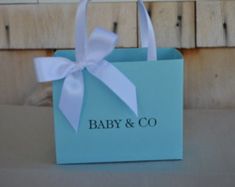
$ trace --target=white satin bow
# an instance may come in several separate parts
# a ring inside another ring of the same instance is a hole
[[[84,93],[84,88],[83,71],[86,67],[87,71],[105,84],[114,93],[138,116],[138,112],[136,90],[135,85],[113,65],[104,59],[107,55],[111,53],[115,46],[117,39],[116,34],[98,28],[93,31],[89,39],[87,39],[86,28],[87,5],[90,0],[81,0],[76,15],[76,31],[75,33],[76,39],[75,43],[76,47],[75,53],[76,57],[76,62],[73,62],[68,59],[60,57],[40,57],[34,59],[37,78],[39,82],[44,82],[64,79],[59,106],[60,109],[73,128],[77,131],[78,129],[82,108]],[[157,60],[155,37],[153,27],[150,19],[142,1],[143,0],[138,0],[138,7],[140,18],[140,26],[142,47],[148,47],[148,60]]]
[[[98,28],[93,31],[88,41],[87,48],[86,52],[82,61],[76,62],[72,62],[68,59],[60,57],[40,57],[34,59],[35,63],[37,78],[39,82],[44,82],[57,80],[65,78],[63,85],[59,106],[64,115],[70,123],[73,128],[77,131],[80,119],[80,115],[82,108],[83,98],[84,94],[84,90],[83,69],[85,68],[94,76],[101,81],[107,86],[137,115],[137,106],[136,89],[134,84],[124,75],[115,67],[104,59],[114,48],[117,40],[117,36],[113,33]]]

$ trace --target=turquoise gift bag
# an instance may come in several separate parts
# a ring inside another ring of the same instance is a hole
[[[55,138],[56,146],[56,159],[58,164],[90,163],[105,162],[140,161],[183,159],[183,57],[176,49],[170,48],[162,48],[156,49],[154,34],[150,20],[142,2],[138,0],[139,16],[141,28],[141,40],[144,48],[131,48],[115,49],[104,59],[115,67],[135,85],[138,111],[137,115],[115,94],[105,84],[90,73],[86,68],[82,69],[83,73],[84,87],[84,94],[78,130],[76,131],[72,128],[70,123],[64,115],[59,106],[64,83],[64,79],[53,81],[53,99]],[[65,58],[71,61],[76,61],[76,51],[70,50],[62,50],[55,53],[56,58]],[[83,0],[78,11],[84,10],[84,17],[85,15],[88,1]],[[125,94],[128,95],[130,91],[126,90]]]

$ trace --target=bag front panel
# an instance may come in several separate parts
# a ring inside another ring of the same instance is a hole
[[[55,127],[55,134],[57,163],[76,163],[99,162],[135,161],[144,160],[155,160],[182,159],[183,135],[183,123],[182,119],[183,115],[183,60],[175,54],[175,58],[171,60],[173,52],[168,50],[170,57],[166,60],[160,60],[156,62],[138,61],[136,50],[118,50],[113,56],[114,65],[132,81],[136,85],[138,102],[138,117],[113,93],[102,83],[86,71],[84,71],[85,89],[85,94],[79,129],[77,134],[73,129],[60,111],[58,106],[63,80],[53,82],[53,92]],[[56,54],[57,56],[61,56],[69,58],[74,61],[72,51],[63,51]],[[139,49],[139,53],[145,55],[142,49]],[[112,54],[108,58],[112,63]],[[120,58],[127,62],[118,62]],[[165,57],[167,57],[167,52],[163,50]]]

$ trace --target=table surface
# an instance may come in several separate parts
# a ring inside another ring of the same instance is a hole
[[[53,117],[51,108],[47,107],[11,106],[0,106],[0,187],[40,187],[44,186],[53,187],[67,186],[72,187],[86,187],[90,186],[103,187],[116,187],[127,186],[142,187],[161,186],[165,187],[172,186],[177,187],[192,186],[199,187],[203,186],[208,187],[220,187],[235,186],[235,151],[234,147],[235,141],[235,110],[185,110],[184,115],[184,160],[180,161],[166,161],[144,162],[120,163],[98,164],[62,165],[56,165],[55,162],[53,131]]]

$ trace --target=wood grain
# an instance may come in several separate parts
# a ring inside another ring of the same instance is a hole
[[[74,20],[76,8],[76,3],[57,4],[52,0],[38,0],[43,4],[0,5],[0,49],[11,49],[9,50],[0,50],[0,104],[35,104],[49,103],[48,96],[50,93],[47,86],[40,87],[36,82],[32,62],[33,56],[42,56],[49,55],[47,49],[74,48]],[[198,0],[197,2],[147,2],[146,5],[151,15],[157,35],[158,47],[192,48],[196,46],[201,47],[216,47],[220,46],[229,47],[235,46],[235,1],[231,0],[215,1]],[[235,58],[235,48],[200,48],[198,49],[186,49],[182,50],[185,58],[185,108],[235,108],[235,65],[233,61]],[[137,15],[135,2],[129,3],[91,3],[89,10],[89,32],[96,26],[104,27],[110,30],[116,30],[119,35],[119,47],[136,47],[138,38],[137,33]],[[0,0],[0,4],[9,3],[21,3],[24,1],[8,1]],[[23,50],[11,50],[13,49],[25,49]],[[31,3],[36,1],[27,0]],[[47,5],[46,1],[52,3]],[[195,34],[195,26],[197,29]]]
[[[0,0],[0,4],[10,4],[25,3],[36,3],[39,1],[37,0]]]
[[[72,2],[76,3],[74,2],[79,2],[79,0],[39,0],[39,3],[62,3],[60,2],[65,3],[65,2],[69,3]],[[137,0],[93,0],[93,2],[137,2]],[[168,2],[172,1],[170,2],[175,1],[197,1],[195,0],[144,0],[142,1],[149,2],[147,1],[156,2],[164,2],[168,1]]]
[[[7,5],[1,7],[1,13],[0,24],[1,22],[0,36],[4,38],[4,41],[0,40],[0,48],[23,49],[33,49],[56,48],[74,48],[74,19],[77,6],[74,4],[40,4],[38,5]],[[137,46],[136,11],[136,7],[135,3],[92,3],[89,10],[89,31],[96,26],[101,26],[112,31],[116,23],[116,29],[119,36],[119,46],[124,47],[133,47]],[[6,37],[5,22],[8,22],[8,37]]]
[[[5,6],[0,6],[0,49],[3,48],[8,48],[9,46],[9,35],[10,37],[9,28],[8,14],[7,10],[3,7]]]
[[[47,52],[49,51],[41,50],[39,51],[0,51],[0,104],[23,104],[28,95],[37,87],[36,78],[33,65],[33,58],[37,56],[44,56],[52,54]]]
[[[0,4],[8,4],[25,3],[76,3],[80,1],[78,0],[0,0]],[[91,0],[94,2],[135,2],[138,0]],[[146,1],[173,1],[171,0],[143,0]],[[195,0],[173,0],[176,1],[197,1]]]
[[[137,45],[137,19],[136,4],[134,3],[93,3],[90,7],[88,15],[89,31],[93,30],[96,26],[102,27],[115,32],[118,34],[119,41],[118,44],[119,47],[136,47]]]
[[[214,109],[235,108],[235,65],[234,61],[235,57],[235,48],[222,48],[214,49],[208,48],[210,49],[201,49],[187,50],[183,50],[185,61],[185,108],[209,108]]]
[[[235,11],[235,1],[205,1],[201,2],[197,2],[197,46],[200,47],[213,47],[226,46],[230,47],[235,46]]]
[[[155,30],[157,37],[157,42],[159,47],[168,47],[187,48],[191,48],[195,47],[195,21],[194,2],[167,2],[163,3],[157,2],[151,3],[146,3],[146,7],[149,9]]]
[[[0,34],[4,39],[0,41],[0,48],[5,49],[47,49],[74,48],[74,20],[76,8],[76,4],[40,4],[38,5],[12,5],[0,6],[1,12],[0,22],[2,26],[0,30]],[[165,47],[192,48],[195,47],[195,21],[194,2],[155,2],[146,4],[151,13],[153,22],[157,35],[158,46]],[[136,3],[91,3],[89,10],[88,20],[89,24],[89,32],[97,26],[100,26],[112,31],[116,31],[119,36],[119,42],[118,47],[137,47],[137,20]]]

